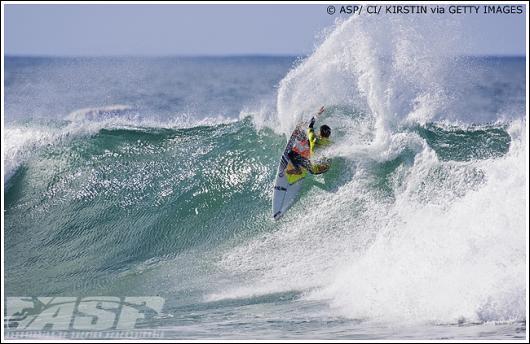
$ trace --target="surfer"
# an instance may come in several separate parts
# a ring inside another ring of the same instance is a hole
[[[323,113],[325,109],[321,107],[317,114],[311,118],[306,135],[299,127],[299,138],[293,142],[293,146],[289,152],[288,157],[291,163],[289,168],[286,171],[287,174],[292,176],[296,175],[300,176],[305,175],[306,171],[308,171],[312,174],[318,174],[326,172],[329,168],[329,162],[319,163],[314,163],[310,160],[314,153],[316,147],[319,147],[327,145],[331,143],[329,138],[331,134],[331,129],[328,125],[324,124],[320,127],[318,136],[315,134],[314,125],[317,117]]]
[[[325,125],[321,126],[317,135],[315,132],[314,127],[317,117],[324,112],[324,107],[321,107],[317,114],[311,118],[308,127],[305,127],[304,122],[298,124],[289,139],[281,158],[276,179],[274,185],[272,208],[273,210],[273,218],[277,220],[285,213],[294,202],[299,194],[302,186],[302,182],[308,173],[315,174],[320,174],[326,172],[329,168],[331,163],[331,159],[312,160],[316,148],[331,143],[329,139],[331,134],[331,130],[329,126]]]

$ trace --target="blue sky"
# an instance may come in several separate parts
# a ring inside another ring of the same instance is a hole
[[[303,55],[312,51],[315,43],[315,38],[323,29],[332,25],[336,17],[326,14],[327,5],[177,5],[142,5],[138,4],[110,5],[51,5],[7,4],[4,8],[4,33],[5,55],[78,55],[227,55],[240,54]],[[471,35],[473,43],[463,53],[474,55],[525,55],[525,50],[525,11],[524,15],[469,15],[465,20],[462,34]]]

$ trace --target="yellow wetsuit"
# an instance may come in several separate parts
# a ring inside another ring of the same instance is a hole
[[[327,138],[319,137],[315,135],[313,127],[309,127],[307,130],[307,134],[309,142],[310,148],[310,159],[314,154],[315,147],[328,145],[332,142]]]

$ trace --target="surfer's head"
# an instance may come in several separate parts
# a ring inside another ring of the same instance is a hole
[[[329,138],[331,134],[331,129],[327,124],[326,126],[325,124],[320,127],[320,136],[324,138]]]

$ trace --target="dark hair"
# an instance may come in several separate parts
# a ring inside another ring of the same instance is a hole
[[[328,138],[331,134],[331,128],[327,125],[322,125],[320,128],[320,135],[325,138]]]

